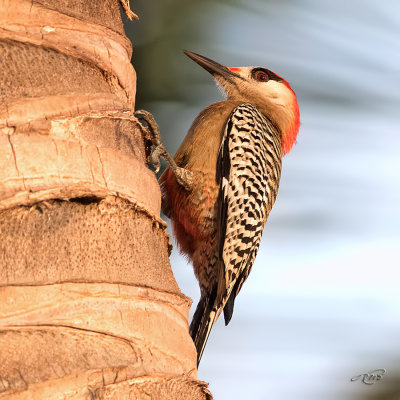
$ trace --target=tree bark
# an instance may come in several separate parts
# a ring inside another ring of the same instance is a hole
[[[137,76],[130,62],[131,45],[124,33],[117,0],[0,0],[0,373],[0,399],[137,399],[212,399],[206,383],[196,380],[196,352],[188,332],[188,313],[191,301],[180,292],[172,273],[169,262],[170,244],[165,224],[160,218],[160,191],[155,177],[146,165],[151,148],[146,132],[133,115]]]

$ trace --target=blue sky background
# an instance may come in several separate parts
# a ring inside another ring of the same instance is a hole
[[[277,200],[266,226],[260,250],[251,274],[236,301],[233,318],[228,328],[219,320],[211,335],[198,372],[199,379],[207,381],[216,400],[229,399],[325,400],[400,399],[400,210],[400,2],[393,0],[362,0],[328,2],[315,0],[249,1],[206,1],[181,8],[172,0],[143,5],[137,0],[133,6],[142,18],[131,31],[135,50],[133,60],[139,76],[138,106],[148,108],[157,117],[168,148],[173,153],[183,139],[191,122],[203,107],[221,98],[210,76],[181,53],[182,49],[192,50],[230,66],[261,65],[287,78],[298,95],[302,122],[297,145],[284,160],[281,184]],[[197,303],[199,290],[190,265],[174,250],[171,259],[172,268],[182,291]],[[350,380],[353,376],[383,367],[388,371],[381,381],[371,386]],[[145,54],[137,65],[134,60]],[[145,88],[149,91],[140,97]]]

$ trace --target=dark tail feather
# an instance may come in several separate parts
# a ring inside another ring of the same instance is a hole
[[[202,296],[198,304],[190,326],[190,334],[192,338],[196,348],[197,352],[197,366],[199,365],[203,352],[216,317],[217,309],[215,302],[216,294],[216,290],[209,296]]]
[[[223,310],[224,312],[225,325],[227,326],[229,323],[232,317],[234,308],[235,299],[237,295],[240,290],[241,284],[244,282],[240,279],[238,279],[235,284],[225,305]]]
[[[224,310],[223,308],[224,315],[225,325],[226,327],[229,323],[232,317],[234,308],[235,294],[236,293],[232,292],[228,300],[225,305]]]

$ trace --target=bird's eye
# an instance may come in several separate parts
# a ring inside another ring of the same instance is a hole
[[[254,79],[261,82],[267,82],[269,79],[269,77],[266,72],[262,71],[259,70],[254,73]]]

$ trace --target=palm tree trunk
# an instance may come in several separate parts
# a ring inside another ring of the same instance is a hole
[[[188,315],[190,300],[181,293],[172,274],[169,262],[170,244],[165,224],[160,218],[160,192],[155,176],[146,166],[150,148],[146,133],[133,115],[136,75],[130,63],[131,45],[124,33],[117,0],[0,0],[0,322],[0,399],[136,399],[144,395],[156,399],[212,399],[204,383],[196,380],[196,353],[188,332]]]

